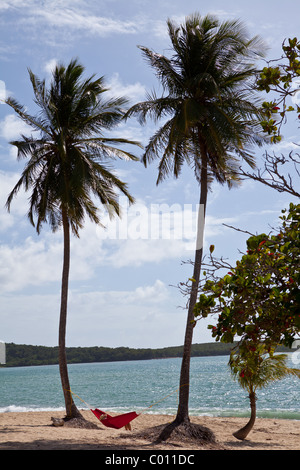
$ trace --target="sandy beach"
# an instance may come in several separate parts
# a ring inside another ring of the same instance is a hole
[[[104,427],[90,411],[84,409],[82,413],[85,418],[97,425],[97,429],[72,428],[67,426],[58,427],[54,426],[51,417],[62,418],[66,415],[62,412],[12,412],[0,414],[0,450],[120,450],[170,450],[174,451],[183,450],[279,450],[300,450],[300,421],[258,418],[253,429],[245,441],[239,441],[232,436],[233,432],[246,424],[248,418],[217,417],[191,417],[191,421],[202,425],[210,429],[214,433],[216,440],[215,444],[200,445],[194,441],[173,436],[164,444],[154,444],[150,431],[155,431],[157,426],[163,425],[172,421],[173,417],[165,415],[145,414],[141,415],[132,422],[132,431],[127,431],[123,428],[119,430]]]

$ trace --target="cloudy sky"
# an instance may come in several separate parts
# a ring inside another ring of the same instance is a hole
[[[122,221],[109,221],[103,212],[103,229],[87,222],[78,239],[72,239],[70,288],[67,339],[67,346],[150,347],[163,347],[183,344],[186,317],[185,300],[175,286],[192,275],[191,266],[185,262],[192,258],[196,240],[196,215],[199,191],[191,169],[186,168],[178,181],[170,178],[157,187],[156,182],[157,171],[155,162],[146,170],[141,163],[116,162],[116,172],[127,182],[137,204],[129,209],[124,200]],[[163,0],[0,0],[0,97],[12,96],[32,110],[33,95],[27,71],[28,67],[41,78],[49,79],[54,63],[67,63],[76,56],[84,66],[88,75],[104,76],[113,96],[126,95],[132,103],[145,99],[145,94],[158,86],[152,71],[142,58],[138,45],[143,45],[163,54],[169,54],[169,42],[166,27],[167,17],[180,23],[190,13],[214,14],[223,20],[240,18],[246,25],[250,35],[259,34],[269,47],[267,59],[280,56],[282,40],[299,34],[300,5],[293,0],[235,1]],[[62,233],[53,233],[45,226],[38,237],[26,216],[28,195],[20,193],[9,215],[4,207],[7,196],[22,171],[24,162],[17,162],[15,149],[8,142],[29,131],[6,104],[0,104],[0,339],[8,343],[57,345],[60,287],[62,260]],[[215,185],[209,195],[204,247],[214,244],[218,255],[222,255],[233,262],[240,256],[239,251],[244,249],[245,235],[225,227],[224,223],[255,233],[269,230],[277,224],[281,209],[288,205],[290,198],[247,180],[240,188],[232,190]],[[134,118],[118,128],[118,135],[146,143],[155,128],[153,122],[142,128]],[[284,140],[275,150],[286,154],[300,142],[295,123],[289,121],[284,130]],[[195,328],[194,343],[213,341],[203,321]],[[259,167],[263,149],[254,149]]]

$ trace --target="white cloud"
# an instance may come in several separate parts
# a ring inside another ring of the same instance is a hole
[[[78,29],[102,36],[113,33],[131,33],[136,32],[136,26],[134,22],[117,21],[109,18],[100,17],[92,15],[87,15],[82,12],[77,12],[70,10],[51,11],[42,10],[38,10],[35,15],[41,19],[44,19],[47,23],[57,27],[66,27],[72,29]]]
[[[128,266],[134,266],[139,267],[145,264],[153,263],[158,264],[164,260],[180,259],[193,256],[196,246],[196,239],[198,227],[198,206],[190,204],[175,204],[169,205],[165,203],[159,204],[152,203],[148,205],[141,201],[137,201],[137,203],[129,208],[123,207],[123,215],[121,219],[115,219],[110,222],[103,221],[107,226],[107,230],[97,229],[98,237],[110,243],[110,249],[106,254],[105,263],[117,268]],[[204,241],[218,236],[223,235],[224,231],[224,223],[231,224],[235,222],[237,218],[229,217],[223,217],[219,218],[207,215],[205,223]]]
[[[30,127],[14,114],[8,114],[0,123],[0,136],[4,138],[4,139],[8,141],[20,138],[20,134],[28,134],[32,131]]]
[[[21,295],[7,294],[1,296],[1,316],[2,332],[6,342],[13,342],[17,344],[21,344],[46,345],[53,346],[57,345],[58,336],[59,314],[59,300],[60,294],[58,291],[56,295],[50,294],[40,294],[36,293],[29,295],[25,294]]]
[[[103,218],[103,224],[107,226],[106,230],[87,220],[79,238],[72,237],[71,244],[71,268],[70,277],[71,281],[92,281],[95,277],[98,269],[107,266],[112,268],[133,267],[140,267],[144,264],[153,264],[158,265],[161,261],[186,258],[193,255],[195,248],[197,224],[197,208],[176,205],[170,206],[163,204],[147,206],[141,203],[131,207],[128,212],[120,219],[109,220],[107,216]],[[10,229],[11,237],[10,242],[3,242],[0,248],[0,288],[2,292],[11,292],[20,290],[30,286],[41,286],[56,282],[60,282],[61,276],[63,245],[61,232],[54,234],[45,226],[39,237],[34,235],[28,236],[31,227],[25,217],[28,202],[24,193],[19,202],[14,204],[15,211],[9,215],[3,210],[0,214],[0,220],[4,229]],[[217,220],[208,216],[206,224],[205,237],[210,237],[222,234],[222,223],[233,221],[227,218]],[[13,182],[14,177],[12,175],[9,181],[4,182],[7,189]],[[24,224],[24,231],[20,233],[20,223]],[[3,195],[3,201],[7,198],[6,191]],[[157,210],[162,208],[165,212],[161,213]]]
[[[72,342],[77,338],[77,344],[101,345],[111,347],[121,346],[142,347],[161,347],[181,344],[187,314],[181,309],[177,309],[176,301],[172,288],[168,287],[159,278],[151,284],[147,285],[139,285],[136,289],[119,291],[114,290],[102,292],[92,291],[94,292],[80,293],[72,292],[70,296],[68,326],[69,337]]]
[[[110,89],[107,91],[106,95],[110,95],[114,97],[124,96],[134,102],[143,101],[145,98],[145,87],[139,82],[132,84],[123,84],[118,73],[114,73],[110,79],[107,84]]]
[[[73,291],[70,295],[70,303],[76,305],[86,305],[89,301],[91,308],[91,312],[95,310],[103,309],[103,307],[113,304],[127,305],[132,305],[138,302],[142,302],[147,301],[152,305],[168,300],[169,292],[165,284],[160,280],[156,280],[153,285],[140,286],[131,291],[121,290],[114,290],[102,292],[100,291],[89,292],[85,293]]]
[[[12,245],[1,244],[0,248],[0,288],[2,292],[10,292],[17,291],[29,286],[35,286],[50,282],[59,279],[61,268],[61,247],[57,242],[47,246],[45,240],[41,239],[36,241],[29,237],[22,244]]]
[[[2,80],[0,80],[0,103],[6,99],[6,86],[4,81]]]
[[[8,10],[15,7],[21,6],[22,3],[26,3],[25,2],[21,2],[21,0],[2,0],[0,3],[0,11]]]
[[[182,311],[176,308],[175,299],[171,297],[171,291],[161,280],[157,280],[151,285],[140,286],[131,291],[115,291],[80,293],[72,292],[70,297],[69,308],[70,313],[68,323],[69,338],[79,337],[78,344],[96,344],[106,346],[123,346],[148,347],[152,344],[158,347],[167,344],[176,344],[181,341],[185,316]],[[172,323],[172,329],[169,328]]]
[[[298,78],[294,80],[291,87],[294,93],[291,97],[291,100],[294,105],[299,105],[300,103],[300,79]]]
[[[46,40],[46,34],[53,30],[58,30],[65,35],[72,32],[76,32],[76,35],[94,35],[100,37],[106,37],[118,34],[132,35],[147,30],[153,34],[160,37],[166,37],[166,22],[161,20],[153,21],[146,16],[143,11],[134,17],[132,15],[127,19],[121,19],[116,15],[103,15],[104,8],[97,4],[97,2],[85,0],[56,0],[40,2],[39,0],[14,0],[8,1],[2,0],[0,4],[0,11],[7,12],[5,11],[14,10],[14,25],[28,29],[37,31],[43,28],[44,40]],[[47,40],[53,42],[53,36],[51,40],[50,33]]]
[[[186,318],[186,311],[177,308],[178,301],[174,295],[173,288],[168,287],[161,280],[157,279],[151,284],[139,285],[136,289],[119,291],[115,290],[83,292],[70,291],[68,306],[67,333],[67,346],[100,346],[115,347],[119,346],[140,347],[162,347],[182,344],[182,340]],[[57,344],[59,309],[59,291],[55,294],[25,294],[18,296],[8,295],[2,296],[1,306],[3,323],[2,336],[6,342],[14,342],[18,344],[39,344],[52,346]]]
[[[48,285],[61,282],[61,276],[63,252],[62,232],[52,233],[49,228],[45,227],[42,231],[40,236],[26,236],[25,234],[29,233],[30,227],[28,220],[24,221],[24,235],[25,239],[21,239],[20,228],[17,217],[13,220],[13,224],[4,217],[4,222],[11,231],[11,238],[10,242],[3,242],[0,246],[0,292],[16,292],[28,287]],[[99,239],[96,235],[96,228],[88,220],[83,231],[82,229],[80,240],[72,236],[71,243],[71,258],[70,281],[84,281],[92,279],[95,273],[96,268],[104,264],[105,256],[105,252]],[[18,226],[19,234],[14,238],[14,229]]]
[[[128,207],[125,200],[123,198],[121,202],[122,210],[122,219],[117,218],[109,222],[104,220],[107,230],[97,229],[99,238],[110,242],[110,251],[107,255],[107,262],[115,267],[134,266],[140,266],[144,263],[158,263],[163,260],[170,259],[175,259],[191,250],[194,252],[197,228],[197,206],[175,204],[171,205],[165,204],[145,204],[143,200],[138,201],[132,206]]]
[[[43,69],[48,75],[52,75],[52,73],[56,66],[58,62],[57,59],[54,58],[48,61],[47,61],[43,68]]]
[[[190,245],[179,240],[144,240],[141,239],[137,240],[127,240],[117,245],[119,246],[108,258],[108,260],[111,265],[117,268],[131,266],[139,267],[146,263],[154,263],[159,264],[159,262],[170,259],[180,259],[180,254],[184,253],[186,255]]]
[[[120,20],[89,13],[89,10],[83,2],[64,2],[62,5],[61,2],[51,2],[51,6],[45,2],[42,6],[34,2],[30,2],[26,17],[22,21],[26,26],[35,25],[45,25],[56,29],[80,32],[86,34],[93,34],[102,37],[113,34],[131,34],[135,33],[139,30],[140,25],[134,21]]]
[[[19,191],[18,198],[17,202],[12,201],[11,210],[9,214],[5,207],[6,202],[9,194],[12,190],[20,176],[19,174],[0,171],[0,232],[4,233],[7,229],[12,228],[20,229],[20,228],[24,214],[26,214],[28,209],[28,203],[26,194],[21,190]]]

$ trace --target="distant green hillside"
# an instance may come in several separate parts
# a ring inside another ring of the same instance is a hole
[[[158,349],[136,349],[124,347],[113,348],[99,347],[73,347],[67,348],[67,355],[68,363],[80,363],[103,362],[143,360],[177,357],[182,357],[183,346],[162,348]],[[26,345],[19,345],[12,343],[6,343],[6,366],[10,367],[54,364],[58,364],[58,347],[53,347]],[[200,356],[229,355],[232,345],[220,343],[206,343],[202,344],[194,344],[192,348],[192,356]]]
[[[167,358],[178,357],[182,357],[183,346],[161,348],[159,349],[136,349],[124,347],[113,348],[99,347],[73,347],[67,348],[67,358],[69,364],[74,363],[108,362],[121,361],[143,360]],[[28,366],[41,365],[58,364],[58,347],[53,347],[26,345],[19,345],[12,343],[6,343],[6,367]],[[208,356],[229,355],[234,344],[214,343],[193,344],[192,349],[192,357]]]

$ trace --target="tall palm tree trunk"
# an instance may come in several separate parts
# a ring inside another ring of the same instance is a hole
[[[202,158],[201,176],[200,187],[200,201],[198,217],[198,226],[192,286],[190,296],[185,335],[180,377],[179,401],[178,405],[177,414],[175,420],[165,427],[158,437],[158,442],[164,441],[168,439],[174,429],[181,424],[189,424],[189,403],[190,381],[190,363],[194,324],[194,309],[197,299],[203,251],[203,234],[205,219],[208,189],[207,158],[206,150],[203,147]],[[201,428],[202,437],[205,439],[214,439],[213,434],[205,428]]]
[[[65,210],[62,210],[64,244],[63,265],[62,275],[61,298],[60,316],[59,325],[59,367],[66,409],[67,419],[78,417],[82,417],[75,404],[72,398],[68,374],[66,351],[65,341],[66,335],[67,308],[68,298],[69,271],[70,269],[70,228],[68,218]]]
[[[175,420],[166,426],[160,434],[157,440],[158,443],[167,440],[177,426],[184,424],[190,425],[189,412],[190,380],[190,367],[194,325],[194,308],[197,301],[202,260],[203,250],[203,239],[202,241],[205,219],[208,186],[207,175],[207,157],[206,150],[203,148],[202,159],[200,190],[200,201],[198,217],[198,226],[193,278],[192,286],[190,295],[184,342],[180,376],[179,401]],[[198,426],[201,430],[201,437],[205,440],[214,440],[214,436],[212,432],[205,428]]]
[[[251,411],[250,419],[246,425],[242,428],[234,433],[233,432],[233,436],[240,440],[244,440],[253,428],[256,418],[256,396],[255,392],[251,391],[249,395]]]
[[[206,150],[204,149],[202,153],[202,163],[200,189],[200,201],[198,219],[198,226],[196,247],[194,264],[193,279],[190,296],[189,303],[186,327],[183,353],[180,378],[179,402],[176,420],[179,424],[189,419],[190,370],[190,363],[193,334],[194,324],[194,308],[197,301],[198,289],[200,276],[203,252],[203,232],[204,228],[208,189],[207,180],[207,165]]]

